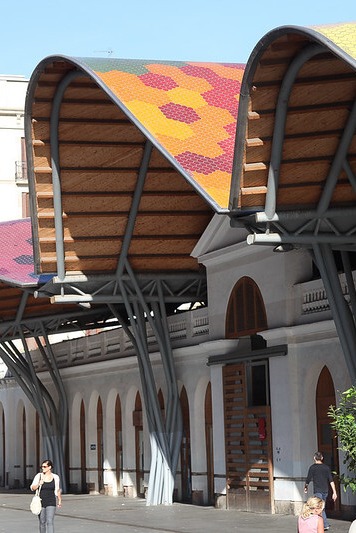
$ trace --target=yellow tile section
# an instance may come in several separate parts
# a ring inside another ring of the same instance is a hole
[[[220,207],[227,208],[229,198],[236,126],[239,96],[244,66],[239,64],[232,65],[208,63],[183,63],[179,65],[148,62],[145,64],[146,74],[136,74],[115,69],[104,72],[96,71],[99,76],[136,118],[178,164],[205,192]]]
[[[356,59],[356,22],[349,22],[351,23],[329,24],[331,25],[319,26],[313,27],[314,30],[322,34],[332,41],[354,59]]]

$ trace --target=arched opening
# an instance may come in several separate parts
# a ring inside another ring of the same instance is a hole
[[[0,482],[0,486],[3,487],[5,486],[5,460],[6,450],[5,429],[5,416],[3,407],[1,406],[0,433],[0,441],[1,451],[0,455],[1,459],[1,467]]]
[[[103,413],[102,402],[99,396],[97,404],[97,458],[98,480],[98,491],[103,494],[104,490],[104,479],[103,466],[104,462],[103,443]]]
[[[85,417],[85,409],[83,399],[80,406],[80,460],[81,482],[81,490],[83,493],[87,493],[86,470],[86,440]]]
[[[16,460],[16,464],[13,483],[13,488],[19,488],[25,486],[26,473],[26,443],[25,424],[26,422],[25,409],[22,401],[20,401],[17,408],[16,421],[16,439],[14,443],[16,451],[15,456]]]
[[[40,457],[40,420],[38,412],[36,410],[35,421],[35,440],[36,438],[35,445],[35,451],[36,465],[40,465],[41,458]]]
[[[205,431],[206,453],[207,475],[207,481],[208,503],[212,505],[214,502],[214,464],[213,457],[214,459],[213,448],[213,430],[212,407],[211,384],[210,381],[206,389],[205,400]]]
[[[327,415],[330,405],[336,405],[335,390],[332,377],[328,368],[324,366],[319,376],[316,391],[316,404],[317,426],[317,434],[318,450],[323,453],[325,463],[329,465],[332,471],[339,472],[339,465],[337,443],[336,434],[332,429],[330,424],[331,420]],[[340,499],[338,498],[335,503],[329,495],[326,502],[326,508],[330,514],[330,511],[340,511]],[[334,479],[338,493],[340,493],[339,488],[338,479],[335,477]]]
[[[26,420],[26,412],[24,407],[23,406],[22,419],[23,434],[22,453],[22,477],[21,482],[24,488],[27,484],[27,474],[26,470],[27,460],[27,441]]]
[[[137,495],[143,497],[144,495],[144,447],[143,428],[143,424],[142,405],[141,398],[139,392],[137,392],[135,403],[135,409],[133,415],[133,422],[135,429],[135,448],[136,470],[136,485]]]
[[[227,507],[240,510],[273,512],[273,500],[272,496],[273,478],[271,427],[271,419],[269,401],[269,368],[267,354],[265,359],[252,360],[235,364],[229,364],[223,367],[225,441],[227,489]],[[265,306],[259,287],[250,277],[244,276],[236,283],[231,293],[227,307],[226,324],[226,338],[237,338],[251,336],[251,350],[266,347],[264,339],[256,334],[268,328]]]
[[[192,499],[191,467],[190,431],[190,422],[189,403],[185,387],[183,386],[180,396],[180,400],[182,412],[183,424],[183,433],[180,453],[181,457],[181,491],[182,489],[181,500],[184,502],[191,503]]]
[[[122,471],[123,457],[122,434],[122,423],[121,404],[119,395],[117,395],[115,405],[115,455],[117,491],[122,492],[123,491],[122,482]]]
[[[238,281],[231,292],[227,308],[226,319],[226,338],[238,338],[244,336],[253,335],[260,331],[267,329],[267,321],[265,308],[261,293],[256,283],[250,278],[245,276]]]

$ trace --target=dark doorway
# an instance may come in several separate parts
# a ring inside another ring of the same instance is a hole
[[[324,365],[319,377],[316,392],[317,435],[318,443],[318,450],[323,454],[325,464],[328,464],[333,472],[339,472],[339,464],[336,434],[332,429],[330,423],[331,419],[327,415],[330,405],[336,405],[335,391],[332,378],[328,368]],[[329,494],[326,504],[326,510],[330,513],[338,513],[340,510],[340,497],[334,502]],[[340,489],[337,477],[335,475],[334,480],[338,494],[340,494]]]

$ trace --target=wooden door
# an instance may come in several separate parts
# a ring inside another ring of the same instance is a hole
[[[103,461],[104,456],[103,449],[103,416],[102,403],[100,397],[97,404],[97,460],[98,482],[98,491],[103,494],[104,490],[104,482]]]
[[[87,491],[86,468],[86,441],[85,418],[85,410],[84,403],[82,400],[80,410],[80,454],[81,486],[81,491],[85,494]]]
[[[26,471],[27,457],[27,442],[26,421],[26,415],[25,408],[23,408],[22,421],[23,435],[23,439],[22,460],[22,477],[21,482],[23,487],[27,487],[27,475]]]
[[[1,407],[1,443],[1,474],[0,485],[1,487],[5,487],[5,473],[6,469],[5,465],[6,451],[5,428],[5,416],[3,408]]]
[[[332,430],[330,423],[331,421],[327,414],[329,409],[330,405],[336,405],[335,391],[332,378],[330,373],[325,365],[320,374],[316,391],[317,434],[318,445],[318,449],[323,455],[324,459],[324,463],[330,466],[332,472],[339,472],[338,447],[335,431]],[[330,513],[340,511],[340,496],[335,502],[333,502],[330,492],[326,502],[326,510]],[[338,495],[340,495],[340,488],[337,476],[333,476]]]
[[[122,481],[122,470],[123,458],[122,435],[122,425],[121,408],[121,404],[119,396],[117,395],[115,406],[115,454],[116,462],[115,460],[116,468],[116,474],[117,492],[123,492]]]
[[[211,383],[209,383],[206,391],[205,400],[205,430],[206,452],[207,481],[208,501],[210,505],[214,505],[214,464],[213,457],[214,459],[213,446],[213,434],[212,411]]]
[[[143,428],[143,424],[142,405],[140,395],[141,394],[137,393],[135,403],[135,409],[133,413],[133,423],[135,427],[135,446],[136,468],[136,487],[137,495],[144,498],[144,447]]]
[[[227,481],[227,507],[247,511],[273,512],[273,488],[272,455],[271,422],[270,409],[269,405],[254,406],[248,407],[248,394],[246,380],[246,367],[244,363],[233,365],[226,365],[223,370],[224,396],[226,469]]]
[[[191,503],[192,499],[192,491],[191,468],[191,458],[190,435],[190,419],[188,398],[185,387],[183,387],[180,397],[183,421],[183,433],[181,447],[181,500],[187,503]]]

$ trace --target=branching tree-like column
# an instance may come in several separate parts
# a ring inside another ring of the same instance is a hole
[[[120,288],[130,325],[130,328],[115,307],[110,305],[111,310],[125,330],[132,342],[137,355],[149,432],[151,448],[151,461],[147,499],[147,505],[172,504],[175,478],[182,436],[182,418],[176,377],[166,314],[163,292],[159,280],[157,284],[156,300],[148,304],[145,300],[131,268],[126,264],[127,269],[135,288],[135,294],[129,293],[124,283],[120,281]],[[147,338],[147,322],[149,323],[155,335],[158,345],[165,377],[167,391],[165,419],[163,419],[158,397],[156,384],[149,353]]]
[[[38,337],[35,337],[36,342],[57,392],[58,400],[57,406],[53,398],[53,393],[49,391],[41,381],[36,373],[24,333],[20,333],[24,350],[22,354],[12,341],[0,342],[0,353],[3,360],[12,373],[21,388],[38,413],[41,424],[43,443],[43,448],[45,456],[53,461],[55,468],[61,479],[61,485],[63,492],[67,492],[67,483],[65,465],[65,452],[67,436],[68,412],[67,400],[62,380],[46,333],[43,327],[42,335],[45,340],[45,346]]]

